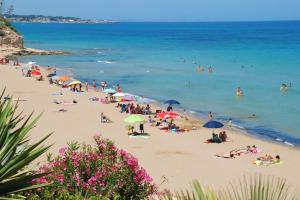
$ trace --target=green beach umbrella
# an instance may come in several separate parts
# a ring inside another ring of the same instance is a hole
[[[131,115],[124,119],[126,120],[123,120],[127,123],[141,123],[145,122],[145,119],[140,115],[132,114],[134,115]]]
[[[20,68],[23,70],[28,70],[26,71],[31,70],[31,67],[29,66],[24,66]]]

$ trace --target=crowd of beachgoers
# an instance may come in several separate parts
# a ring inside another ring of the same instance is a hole
[[[106,94],[104,98],[98,97],[97,96],[89,98],[90,101],[97,102],[104,104],[113,104],[115,108],[119,110],[120,113],[128,115],[125,121],[128,119],[128,135],[135,136],[149,136],[149,133],[145,132],[145,124],[159,129],[165,132],[172,133],[184,133],[196,130],[196,125],[189,128],[181,127],[175,123],[178,120],[189,121],[190,117],[185,112],[182,114],[174,111],[172,107],[180,103],[175,100],[169,100],[163,103],[167,104],[167,108],[163,109],[159,107],[152,108],[153,100],[141,96],[137,96],[129,93],[124,93],[119,83],[113,87],[109,87],[109,84],[105,81],[101,81],[98,85],[96,80],[93,80],[92,83],[86,82],[82,83],[81,81],[73,79],[72,77],[65,75],[57,76],[57,68],[46,67],[41,69],[36,63],[32,62],[25,64],[14,62],[13,65],[20,69],[23,77],[30,77],[34,78],[38,81],[43,81],[47,78],[50,85],[55,85],[61,88],[69,89],[71,92],[82,93],[92,91]],[[228,153],[215,154],[215,156],[225,158],[235,158],[249,154],[260,154],[263,152],[254,145],[250,146],[234,149]],[[259,157],[252,163],[258,165],[269,165],[282,163],[279,155],[273,156],[267,154]],[[213,143],[219,144],[220,143],[230,142],[231,140],[227,135],[226,130],[225,129],[216,134],[213,130],[212,137],[203,142],[208,144]],[[72,101],[66,101],[53,99],[53,104],[64,105],[73,105],[78,103],[76,99]],[[113,120],[106,114],[102,112],[100,115],[100,123],[113,123]],[[221,123],[216,121],[215,122],[212,112],[208,112],[208,118],[210,123],[212,122]],[[1,64],[8,64],[11,62],[7,59],[0,59]],[[51,95],[55,96],[53,97],[63,96],[63,92],[59,92]],[[67,112],[68,110],[62,107],[58,112]],[[241,88],[237,88],[237,93],[242,94]],[[139,130],[135,130],[135,124],[139,124]],[[212,68],[210,68],[210,73],[212,73]],[[17,99],[17,101],[22,101],[22,99]],[[138,116],[146,116],[146,119],[143,117]]]

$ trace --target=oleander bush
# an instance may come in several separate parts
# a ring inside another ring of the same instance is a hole
[[[59,155],[53,159],[51,155],[48,156],[48,164],[41,166],[38,173],[47,173],[48,175],[34,180],[33,184],[52,184],[48,186],[37,190],[34,190],[27,194],[27,198],[48,199],[65,199],[61,196],[68,196],[69,199],[75,198],[90,199],[111,199],[130,200],[145,199],[156,192],[156,188],[152,181],[152,179],[143,168],[139,166],[137,159],[123,150],[118,150],[112,142],[99,136],[95,136],[96,147],[85,144],[80,144],[76,142],[69,143],[68,147],[59,149]]]

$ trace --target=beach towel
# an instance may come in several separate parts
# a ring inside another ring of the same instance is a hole
[[[60,104],[67,106],[72,105],[74,105],[74,103],[72,102],[64,102]]]
[[[146,135],[130,135],[129,138],[137,139],[136,138],[148,139],[150,136]]]
[[[52,96],[63,96],[63,94],[61,93],[53,93]]]
[[[204,141],[204,143],[209,144],[211,144],[215,142],[210,141],[212,140],[211,139],[207,139],[209,140]],[[232,140],[228,139],[225,141],[221,142],[221,143],[232,142],[234,141]],[[215,143],[216,144],[221,144],[219,143]]]
[[[276,162],[274,163],[275,162],[265,161],[259,160],[256,160],[252,161],[252,164],[254,164],[258,166],[272,166],[279,165],[283,164],[283,161]]]

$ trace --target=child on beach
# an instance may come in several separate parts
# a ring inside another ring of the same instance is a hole
[[[144,134],[144,124],[142,122],[140,125],[140,133],[143,134]]]

